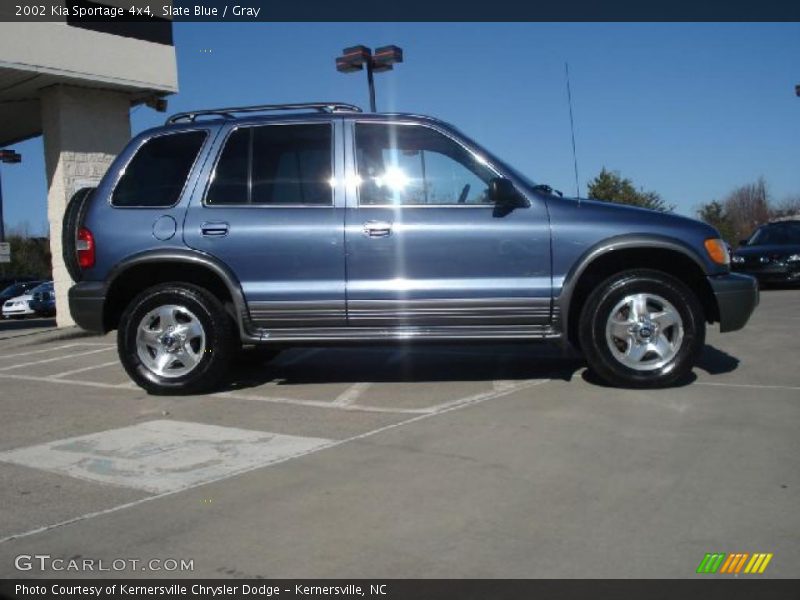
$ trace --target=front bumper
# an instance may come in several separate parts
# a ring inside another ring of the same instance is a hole
[[[77,325],[86,330],[93,332],[105,333],[103,313],[106,296],[105,285],[101,282],[80,282],[70,288],[68,293],[70,314]]]
[[[800,264],[796,263],[782,263],[759,267],[744,265],[734,265],[732,270],[755,277],[761,282],[770,283],[800,283]]]
[[[714,276],[708,278],[717,301],[719,314],[720,332],[736,331],[744,327],[759,302],[759,293],[757,280],[750,276],[736,273],[731,273],[726,275]]]

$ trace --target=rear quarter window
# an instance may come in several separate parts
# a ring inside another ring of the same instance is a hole
[[[170,207],[177,203],[202,145],[207,135],[206,131],[191,131],[162,135],[151,138],[141,145],[126,167],[112,195],[111,204],[117,207]]]

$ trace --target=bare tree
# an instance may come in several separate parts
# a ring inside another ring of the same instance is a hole
[[[735,189],[727,196],[723,202],[726,217],[729,221],[734,234],[740,239],[746,238],[758,226],[769,221],[771,216],[770,211],[768,192],[765,180],[761,177],[757,182],[744,185]]]
[[[771,217],[775,219],[780,218],[795,217],[800,218],[800,194],[787,197],[771,210]]]

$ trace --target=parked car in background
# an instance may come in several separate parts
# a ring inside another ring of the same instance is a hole
[[[32,300],[32,296],[29,292],[6,301],[2,307],[2,316],[4,319],[15,318],[23,318],[29,316],[35,315],[34,311],[30,306],[30,301]]]
[[[732,255],[732,270],[755,276],[763,284],[773,283],[778,284],[800,283],[800,219],[771,222],[760,227],[747,240],[743,240],[740,246]]]
[[[34,288],[43,283],[42,281],[32,280],[25,280],[23,281],[18,281],[7,286],[0,292],[0,307],[4,307],[6,302],[7,301],[27,293]]]
[[[38,316],[49,317],[55,316],[56,312],[54,285],[52,281],[48,281],[38,286],[31,291],[32,300],[30,302],[30,307]]]
[[[27,276],[13,276],[0,279],[0,291],[3,291],[10,286],[14,284],[28,282],[36,281],[39,279],[37,277]],[[2,302],[0,302],[0,306],[2,306]]]

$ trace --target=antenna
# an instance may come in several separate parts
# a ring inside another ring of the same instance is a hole
[[[569,71],[569,67],[568,62],[565,62],[566,82],[571,130],[571,135],[574,165],[577,198],[580,202],[580,190],[578,170],[578,166],[576,150],[575,133],[571,93]]]

